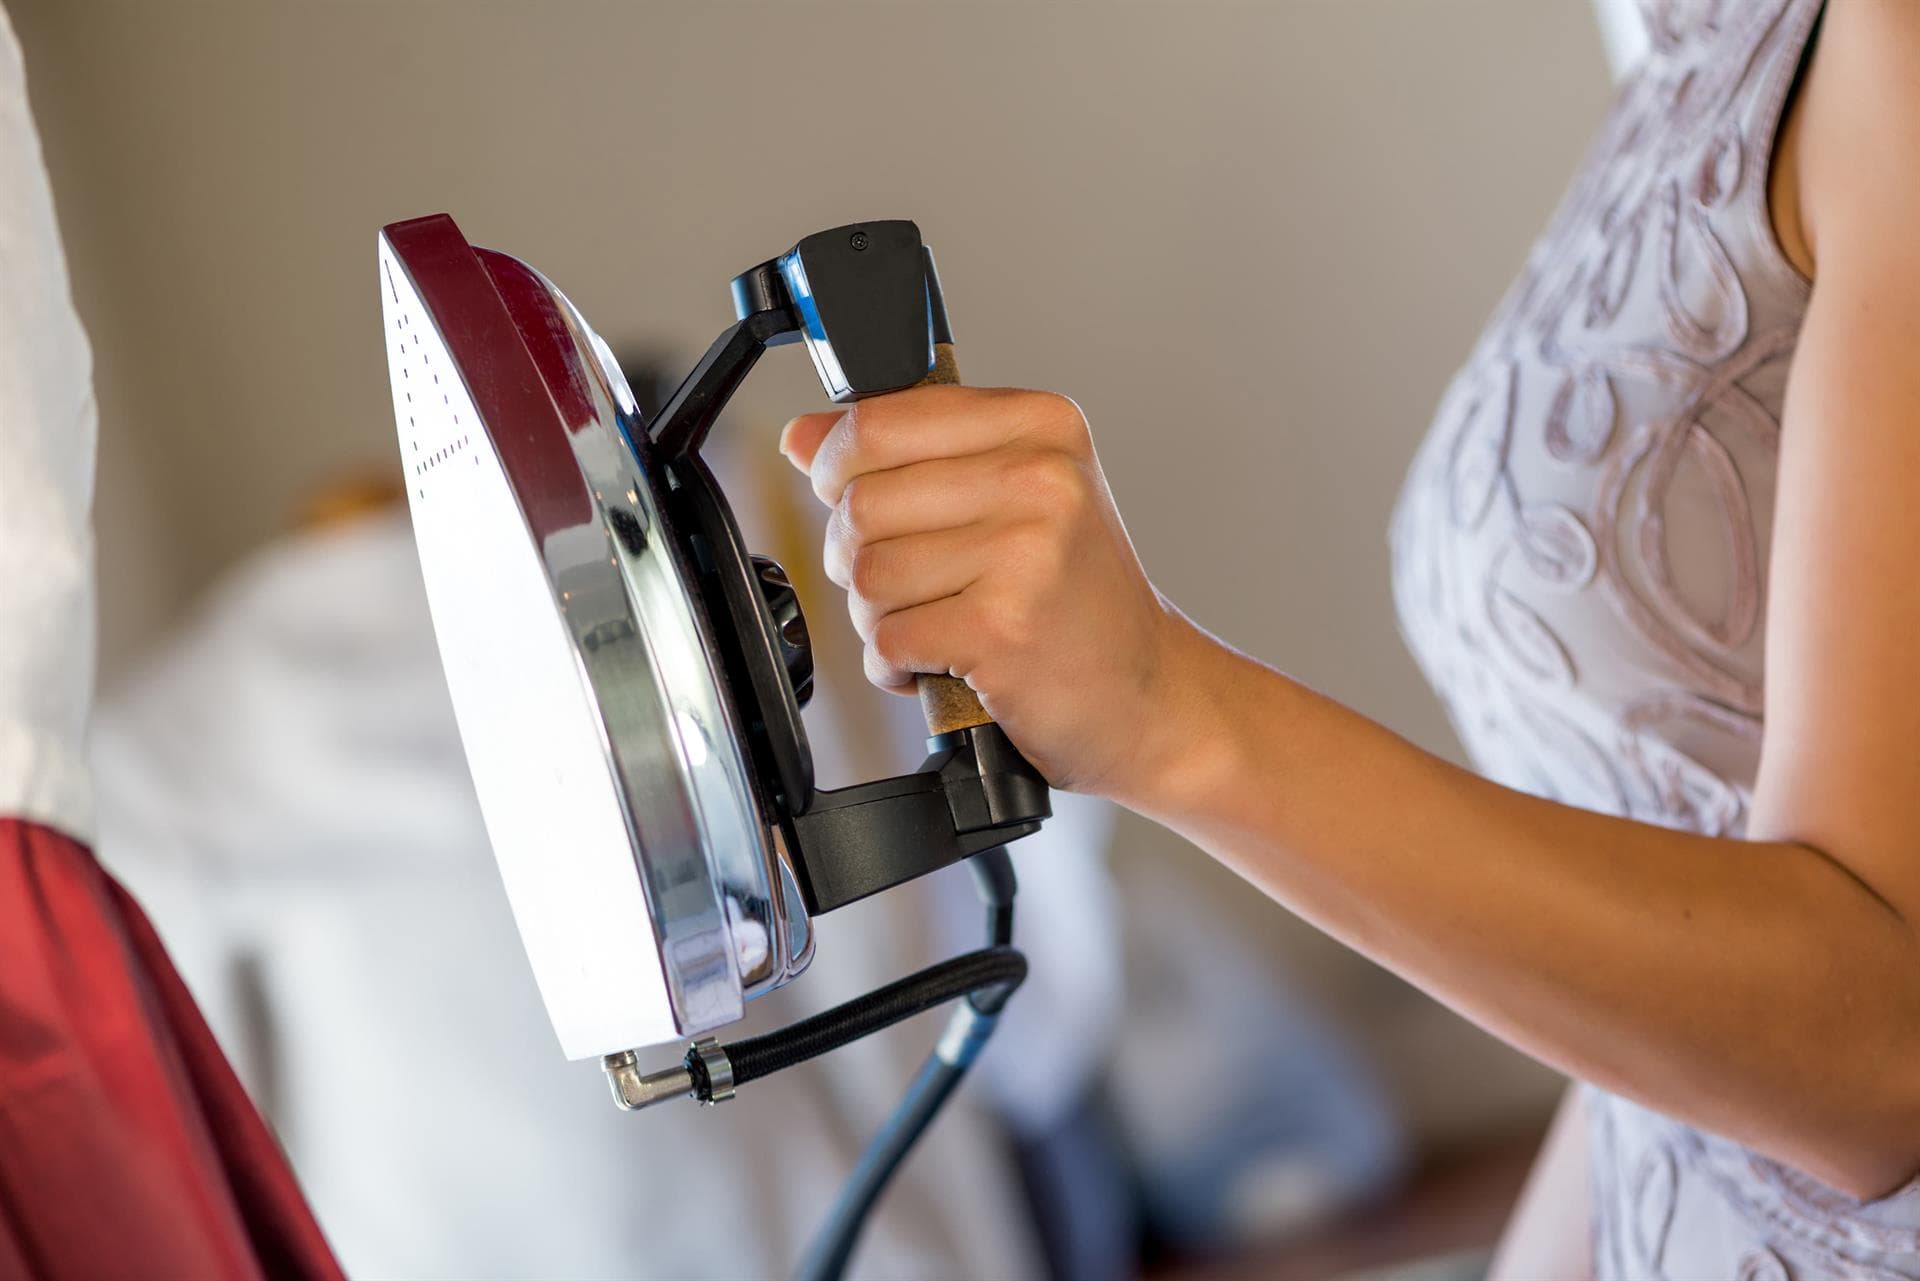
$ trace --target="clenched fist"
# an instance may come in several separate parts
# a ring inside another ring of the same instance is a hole
[[[1175,744],[1179,657],[1199,635],[1156,591],[1144,573],[1101,473],[1085,417],[1067,397],[1034,391],[927,386],[861,401],[847,411],[807,414],[788,423],[780,446],[831,511],[823,550],[827,575],[848,591],[851,618],[864,643],[866,675],[884,689],[911,694],[915,673],[946,673],[965,680],[1018,747],[1058,787],[1128,800]]]

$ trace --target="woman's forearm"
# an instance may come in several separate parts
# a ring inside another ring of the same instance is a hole
[[[1192,630],[1180,647],[1183,690],[1167,763],[1129,804],[1198,843],[1278,901],[1555,1067],[1776,1155],[1858,1195],[1882,1191],[1909,1176],[1920,1159],[1920,1092],[1911,1069],[1920,1040],[1920,968],[1908,923],[1837,862],[1805,846],[1706,837],[1557,805],[1490,783],[1427,754],[1364,718]]]
[[[1883,603],[1881,624],[1837,636],[1832,628],[1783,647],[1800,680],[1770,678],[1772,753],[1801,802],[1768,817],[1770,840],[1719,840],[1576,810],[1493,785],[1418,750],[1369,721],[1218,645],[1166,606],[1145,575],[1107,489],[1084,417],[1071,400],[1043,392],[922,386],[791,422],[782,446],[829,507],[826,571],[845,587],[873,681],[907,690],[916,671],[964,677],[1022,752],[1058,787],[1109,796],[1184,833],[1288,906],[1547,1062],[1703,1127],[1736,1137],[1854,1193],[1885,1190],[1920,1166],[1920,956],[1900,907],[1920,919],[1920,884],[1902,843],[1920,829],[1920,801],[1900,790],[1919,712],[1908,670],[1884,638],[1915,632],[1885,564],[1835,601]],[[1826,580],[1861,562],[1903,518],[1920,546],[1920,507],[1890,491],[1872,521],[1819,562]],[[1860,372],[1809,384],[1822,388],[1837,405]],[[1911,476],[1899,452],[1861,475]],[[1907,419],[1862,413],[1910,443]],[[1831,619],[1844,610],[1770,613],[1770,620]],[[1806,542],[1839,518],[1825,509],[1798,534]],[[1861,480],[1837,507],[1850,517],[1870,486]],[[1795,748],[1844,763],[1811,769]],[[1829,849],[1790,842],[1820,832]]]

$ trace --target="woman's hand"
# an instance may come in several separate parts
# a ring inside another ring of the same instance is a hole
[[[870,681],[893,692],[912,693],[915,673],[947,673],[965,680],[1019,748],[1058,787],[1125,798],[1152,778],[1176,739],[1177,659],[1196,637],[1191,626],[1159,597],[1142,570],[1098,465],[1085,417],[1067,397],[1032,391],[929,386],[868,399],[843,412],[808,414],[787,424],[781,448],[832,510],[825,539],[825,572],[846,590]]]

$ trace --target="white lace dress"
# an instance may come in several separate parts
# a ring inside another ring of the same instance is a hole
[[[1774,241],[1766,203],[1774,133],[1820,11],[1820,0],[1673,0],[1645,6],[1651,49],[1621,91],[1563,204],[1443,402],[1407,480],[1393,524],[1395,598],[1406,636],[1480,770],[1503,783],[1583,807],[1697,832],[1735,836],[1743,832],[1762,738],[1763,620],[1783,389],[1810,291]],[[1752,1152],[1597,1090],[1589,1090],[1595,1184],[1595,1268],[1600,1281],[1806,1281],[1813,1278],[1920,1278],[1920,1187],[1865,1205]]]

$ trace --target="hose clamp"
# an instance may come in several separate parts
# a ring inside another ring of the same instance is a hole
[[[705,1037],[692,1042],[687,1055],[690,1067],[696,1060],[703,1072],[706,1088],[702,1093],[701,1102],[708,1107],[735,1097],[735,1079],[733,1065],[724,1047],[715,1038]]]
[[[964,1068],[971,1065],[985,1045],[993,1030],[998,1018],[996,1014],[983,1013],[974,1007],[970,1001],[962,1001],[949,1020],[947,1027],[936,1048],[937,1057],[951,1067]]]

